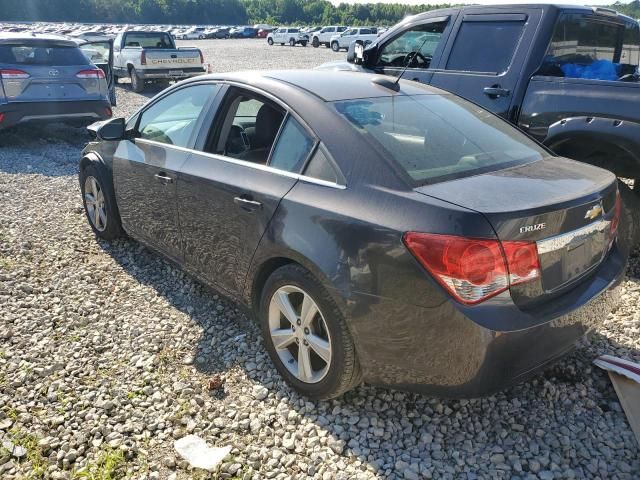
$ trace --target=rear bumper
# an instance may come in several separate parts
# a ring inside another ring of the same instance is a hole
[[[170,69],[162,69],[136,70],[139,77],[144,80],[161,79],[183,79],[198,76],[207,73],[204,67],[192,68],[181,68],[178,67]]]
[[[466,398],[487,395],[523,380],[573,349],[589,333],[599,326],[618,302],[628,254],[614,246],[608,257],[593,275],[562,297],[534,310],[520,310],[513,304],[508,291],[476,307],[462,307],[451,300],[430,308],[401,304],[392,300],[356,294],[349,301],[348,322],[353,335],[366,383],[419,392],[441,397]]]
[[[93,100],[91,101],[63,101],[41,102],[16,102],[4,104],[0,104],[0,113],[4,113],[4,120],[0,125],[0,129],[16,125],[20,123],[33,122],[49,122],[82,123],[93,122],[107,119],[111,117],[111,103],[107,100]]]

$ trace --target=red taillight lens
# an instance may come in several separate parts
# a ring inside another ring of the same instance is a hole
[[[0,113],[0,123],[2,123],[5,119],[5,115],[4,113]]]
[[[0,77],[4,79],[17,79],[15,80],[23,79],[27,79],[31,76],[26,72],[21,70],[15,69],[0,69]]]
[[[105,107],[105,113],[107,117],[112,117],[112,115],[113,113],[111,108],[107,107],[106,109]]]
[[[77,78],[86,79],[102,79],[106,78],[104,72],[100,69],[86,69],[88,70],[83,70],[77,73],[76,76]]]
[[[143,49],[141,55],[141,65],[146,65],[147,63],[146,53]]]
[[[203,64],[204,64],[204,59],[202,51],[199,51],[200,59],[200,63]]]
[[[610,241],[613,242],[617,235],[620,220],[622,209],[622,202],[621,197],[619,191],[616,194],[616,198],[614,210],[614,215],[611,221],[610,226]]]
[[[530,281],[540,276],[539,262],[535,243],[523,242],[500,242],[496,240],[479,239],[445,235],[408,232],[403,237],[405,245],[416,258],[455,299],[466,304],[476,304],[504,291],[513,285]]]

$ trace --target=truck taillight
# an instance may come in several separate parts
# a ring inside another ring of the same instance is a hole
[[[103,79],[106,77],[105,76],[104,72],[100,69],[86,69],[78,72],[76,75],[77,78],[86,79]]]
[[[0,69],[0,77],[4,79],[12,79],[16,80],[23,79],[27,79],[31,76],[26,72],[21,70],[15,69]]]
[[[502,242],[490,239],[480,239],[455,236],[414,232],[408,232],[402,237],[405,245],[414,256],[455,299],[464,304],[477,304],[506,290],[511,286],[531,281],[540,277],[540,268],[536,244],[532,242]]]
[[[203,64],[204,64],[204,59],[202,51],[199,50],[200,59],[200,63]]]
[[[147,63],[146,53],[143,49],[141,55],[141,65],[146,65]]]
[[[611,221],[610,226],[610,239],[612,243],[617,236],[620,219],[622,211],[622,202],[620,192],[619,194],[619,190],[616,194],[616,198],[614,210],[614,215]]]

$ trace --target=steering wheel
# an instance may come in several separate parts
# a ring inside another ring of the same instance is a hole
[[[248,136],[243,128],[237,125],[232,125],[225,145],[225,154],[238,155],[242,154],[247,151],[251,149],[250,142]]]
[[[415,67],[419,66],[420,64],[424,65],[428,67],[431,61],[431,57],[425,57],[422,53],[415,51],[417,52],[411,52],[407,54],[405,58],[405,62],[404,62],[406,66]]]

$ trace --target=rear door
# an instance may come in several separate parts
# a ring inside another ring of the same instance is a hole
[[[253,91],[233,87],[229,90],[220,108],[207,142],[203,145],[203,153],[194,153],[181,170],[178,185],[178,212],[185,245],[185,261],[187,266],[209,282],[233,294],[241,290],[254,252],[281,200],[297,181],[299,173],[315,144],[315,138],[290,114],[280,105]],[[261,104],[253,121],[247,119],[248,111],[256,112],[256,101]],[[245,130],[241,125],[256,125]]]
[[[110,40],[88,42],[79,46],[91,61],[94,64],[104,72],[107,84],[110,102],[114,107],[116,104],[116,96],[115,89],[114,72],[113,68],[114,64],[114,41],[110,39]]]
[[[41,40],[11,44],[0,45],[0,69],[2,69],[2,81],[7,99],[13,102],[37,102],[87,100],[98,100],[106,97],[107,93],[103,72],[95,67],[78,47],[71,42],[60,43]]]
[[[454,29],[445,49],[441,63],[432,75],[431,84],[466,98],[508,119],[512,116],[510,110],[514,92],[518,84],[524,63],[529,53],[541,16],[540,8],[509,8],[507,13],[501,8],[489,9],[483,8],[481,13],[464,13],[458,17]]]

